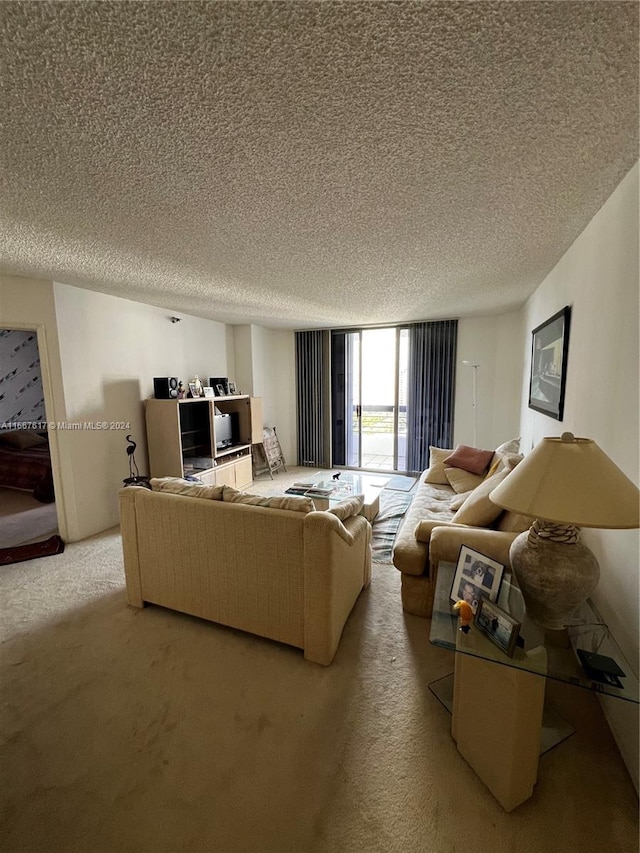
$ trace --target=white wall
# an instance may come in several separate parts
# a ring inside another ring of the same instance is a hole
[[[522,363],[523,319],[521,312],[512,312],[502,315],[489,317],[461,318],[458,322],[458,331],[454,431],[454,443],[474,445],[473,426],[473,368],[462,363],[466,360],[480,365],[476,370],[476,384],[477,446],[487,449],[491,449],[520,434],[521,367]]]
[[[526,331],[523,354],[521,417],[522,445],[526,452],[544,436],[570,431],[577,435],[594,439],[633,482],[639,483],[639,360],[638,165],[634,167],[522,309]],[[582,537],[600,561],[601,578],[593,598],[637,674],[639,647],[638,619],[639,531],[613,531],[585,530]],[[572,308],[564,418],[562,424],[528,408],[531,331],[567,304]],[[638,706],[613,699],[602,703],[637,789],[638,785]]]
[[[295,340],[294,332],[287,330],[277,330],[251,325],[250,331],[251,373],[251,393],[262,398],[264,413],[264,426],[275,427],[277,432],[284,457],[289,464],[294,465],[297,457],[296,438]],[[246,348],[246,335],[244,331],[247,327],[234,327],[243,331],[241,339]]]

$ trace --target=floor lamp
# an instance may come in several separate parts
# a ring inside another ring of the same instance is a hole
[[[467,360],[463,360],[463,364],[473,368],[473,384],[472,397],[473,419],[473,446],[477,448],[477,397],[476,374],[477,368],[480,366],[479,363],[473,363]]]

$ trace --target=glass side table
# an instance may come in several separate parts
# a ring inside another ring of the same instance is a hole
[[[454,563],[440,563],[437,576],[430,639],[431,644],[456,652],[454,674],[431,684],[430,689],[452,713],[452,735],[460,752],[506,810],[510,811],[531,796],[536,781],[539,755],[573,733],[574,729],[550,708],[545,708],[544,697],[546,679],[550,678],[635,703],[640,702],[638,680],[591,601],[582,605],[560,643],[557,631],[550,635],[527,618],[523,597],[512,575],[504,574],[497,604],[521,624],[520,635],[524,642],[510,658],[472,623],[468,634],[461,632],[449,597],[455,569]],[[613,658],[626,674],[619,687],[589,680],[574,650],[578,648]]]

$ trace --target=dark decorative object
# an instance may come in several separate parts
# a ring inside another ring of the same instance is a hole
[[[565,394],[571,308],[567,306],[532,331],[532,346],[529,407],[562,422]]]
[[[136,443],[129,434],[125,437],[128,444],[126,451],[129,462],[129,477],[123,480],[123,486],[142,486],[150,489],[149,477],[140,474],[135,458]]]

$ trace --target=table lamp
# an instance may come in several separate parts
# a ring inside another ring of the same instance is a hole
[[[594,441],[565,432],[562,437],[544,437],[488,497],[497,505],[535,519],[529,530],[522,533],[512,543],[509,554],[511,565],[520,586],[529,617],[544,628],[559,630],[565,627],[576,608],[586,600],[598,583],[599,567],[595,555],[580,540],[580,527],[627,529],[640,527],[639,489],[609,458]]]

